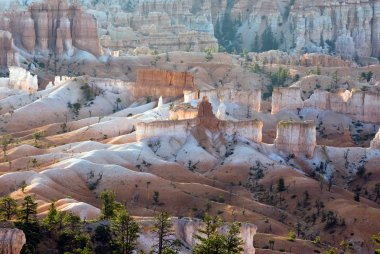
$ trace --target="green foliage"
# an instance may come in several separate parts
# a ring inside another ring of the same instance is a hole
[[[34,222],[36,221],[37,209],[37,204],[31,196],[26,196],[23,201],[22,206],[19,213],[20,214],[19,218],[21,222],[25,223]]]
[[[284,86],[289,76],[289,70],[285,68],[280,67],[277,72],[271,73],[269,74],[271,81],[271,85],[274,86]]]
[[[52,230],[56,230],[58,225],[58,212],[55,206],[55,204],[54,202],[50,204],[49,210],[47,216],[43,219],[42,223],[44,227],[45,227],[49,230],[52,231]]]
[[[286,190],[285,183],[283,178],[280,178],[278,181],[277,186],[277,190],[278,192],[282,192]]]
[[[242,23],[240,17],[232,21],[231,10],[234,5],[235,0],[227,0],[227,7],[222,20],[218,18],[215,25],[215,36],[218,40],[220,47],[226,51],[226,52],[231,53],[240,54],[242,51],[242,38],[240,33],[237,32]]]
[[[272,31],[272,30],[271,26],[267,26],[267,27],[264,31],[261,37],[261,50],[262,52],[272,50],[276,50],[279,48],[279,44]]]
[[[331,247],[327,252],[326,250],[326,254],[337,254],[338,253],[335,248]]]
[[[38,222],[35,221],[31,222],[26,222],[19,221],[15,222],[15,227],[23,231],[26,237],[26,243],[23,247],[21,251],[21,254],[25,254],[38,253],[37,249],[42,237],[42,232]]]
[[[242,246],[243,246],[244,243],[242,239],[239,237],[238,236],[240,232],[240,230],[241,224],[236,222],[235,223],[231,223],[229,228],[230,228],[226,236],[224,237],[226,238],[225,243],[225,248],[226,254],[236,254],[240,253],[244,250]]]
[[[374,244],[379,247],[380,247],[380,236],[380,232],[376,234],[371,236],[371,239]],[[375,249],[375,253],[378,254],[376,253],[380,253],[380,248],[379,249]]]
[[[163,254],[178,253],[180,245],[180,243],[178,240],[174,240],[174,234],[172,228],[173,226],[168,213],[166,212],[160,212],[155,218],[154,226],[153,229],[153,233],[156,239],[157,239],[157,243],[153,246],[154,250],[154,252],[152,253]]]
[[[9,144],[11,144],[12,140],[12,136],[10,135],[5,135],[1,136],[1,137],[0,141],[4,155],[5,157],[6,155],[6,154]]]
[[[122,205],[119,203],[115,201],[115,197],[116,197],[114,192],[106,190],[107,191],[103,191],[100,195],[101,200],[102,199],[103,204],[101,210],[102,215],[101,216],[102,219],[110,219],[115,216],[115,214],[117,210],[122,208]]]
[[[204,219],[205,227],[199,230],[198,234],[195,235],[195,238],[200,242],[194,246],[193,254],[206,254],[210,253],[217,254],[236,254],[241,253],[243,241],[239,236],[240,223],[234,223],[230,224],[228,234],[221,234],[219,230],[222,225],[222,221],[219,216],[213,217],[206,214]]]
[[[361,77],[362,79],[367,81],[368,82],[372,79],[373,75],[373,72],[371,71],[367,71],[369,72],[363,72],[361,73]]]
[[[15,216],[17,212],[17,201],[9,196],[5,196],[0,199],[0,219],[5,220],[11,220],[13,216]]]
[[[112,231],[115,236],[115,242],[118,247],[119,251],[121,251],[117,253],[128,254],[132,254],[136,247],[138,238],[140,233],[140,228],[138,224],[128,213],[125,209],[120,209],[116,211],[114,216],[111,220],[111,227]]]
[[[312,243],[317,245],[321,243],[321,239],[320,236],[316,236],[314,240],[313,239]]]
[[[154,205],[158,205],[159,203],[159,192],[158,191],[154,191],[153,198],[152,196]]]
[[[290,241],[295,241],[296,237],[296,233],[295,232],[291,230],[291,231],[288,232],[288,236],[287,240]]]

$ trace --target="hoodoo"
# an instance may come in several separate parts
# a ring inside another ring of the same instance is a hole
[[[276,148],[289,154],[300,155],[305,155],[308,157],[312,157],[316,146],[316,126],[314,122],[310,121],[299,122],[295,121],[280,121],[277,126],[277,131],[276,138],[274,143]]]

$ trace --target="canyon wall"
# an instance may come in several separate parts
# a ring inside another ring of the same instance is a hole
[[[345,58],[378,57],[380,52],[379,45],[380,2],[377,0],[373,1],[365,0],[347,0],[337,1],[326,0],[314,1],[310,0],[298,1],[271,1],[267,0],[257,1],[250,0],[252,6],[250,10],[248,18],[244,20],[244,9],[240,8],[234,12],[236,19],[240,15],[243,19],[242,25],[238,28],[241,33],[243,44],[247,47],[255,42],[256,34],[260,39],[269,26],[273,34],[273,38],[278,42],[281,49],[288,51],[303,52],[335,52]],[[235,8],[243,1],[235,1]]]
[[[343,91],[343,90],[332,93],[321,90],[316,90],[310,97],[310,98],[303,101],[301,97],[301,89],[297,87],[290,87],[288,88],[278,88],[273,91],[272,102],[272,114],[276,114],[281,110],[296,110],[304,108],[314,108],[322,110],[330,110],[334,112],[347,115],[357,120],[370,123],[380,123],[380,93],[374,92],[355,90],[349,91],[347,90]]]
[[[260,112],[261,108],[261,96],[262,94],[261,89],[245,90],[237,90],[230,88],[224,88],[220,89],[208,90],[197,91],[199,90],[189,91],[184,91],[184,102],[189,103],[200,98],[207,97],[214,107],[224,106],[225,112],[232,116],[240,119],[243,118],[249,118],[253,112]]]
[[[9,78],[0,78],[0,86],[7,87],[13,89],[23,90],[23,91],[31,93],[36,92],[38,89],[38,78],[37,76],[32,74],[28,71],[22,68],[18,67],[11,66],[10,68],[9,66]]]
[[[89,14],[83,12],[77,4],[69,5],[66,0],[46,0],[45,2],[32,4],[27,11],[14,11],[4,14],[0,19],[0,30],[4,30],[10,32],[13,36],[15,46],[32,53],[36,51],[45,54],[51,53],[56,54],[61,54],[65,53],[73,56],[75,48],[89,52],[98,57],[101,53],[98,35],[96,20]]]
[[[23,246],[26,242],[26,238],[24,232],[18,229],[0,228],[0,253],[3,254],[19,254]]]
[[[198,110],[187,103],[183,103],[185,104],[180,104],[175,106],[174,108],[169,111],[169,119],[172,120],[183,120],[196,118],[198,114]]]
[[[15,54],[13,48],[13,38],[11,33],[7,31],[4,31],[0,30],[0,67],[6,67],[14,64],[15,59]]]
[[[303,106],[303,101],[301,97],[301,89],[297,87],[290,87],[286,88],[274,88],[272,95],[272,114],[277,114],[279,111],[284,110],[294,110],[301,109]]]
[[[94,5],[92,2],[85,5],[90,8],[89,12],[95,16],[99,21],[102,46],[108,48],[124,51],[128,51],[128,49],[143,46],[162,51],[188,50],[201,51],[207,48],[217,48],[217,40],[215,39],[210,6],[210,1],[205,1],[200,5],[195,8],[196,1],[192,0],[170,1],[119,1],[117,0],[112,2],[112,7],[113,15],[106,15],[110,8],[107,4],[98,3]]]
[[[191,132],[194,128],[202,127],[201,128],[209,130],[212,132],[219,132],[227,136],[241,136],[258,143],[262,142],[262,129],[263,125],[261,121],[256,120],[238,121],[222,121],[216,118],[212,111],[212,106],[208,101],[207,97],[204,97],[203,101],[199,104],[198,109],[197,117],[192,119],[185,120],[157,121],[146,123],[138,123],[136,126],[136,135],[138,141],[149,138],[157,138],[163,136],[172,136],[179,139],[185,139]]]
[[[316,126],[314,122],[310,121],[301,122],[289,121],[280,121],[277,126],[277,131],[276,138],[274,142],[276,149],[283,151],[289,154],[300,155],[304,155],[310,158],[313,156],[316,145]]]
[[[265,51],[267,52],[257,53],[252,52],[248,54],[252,60],[262,63],[262,64],[267,63],[271,64],[292,65],[303,66],[307,67],[311,66],[332,67],[352,67],[356,65],[353,62],[348,60],[345,60],[338,56],[332,56],[325,54],[311,53],[301,54],[299,55],[289,54],[286,52],[277,50]]]
[[[141,69],[137,71],[137,78],[136,83],[132,91],[133,95],[138,98],[143,97],[175,97],[183,95],[184,90],[195,90],[194,79],[193,74],[186,72],[177,72],[165,70],[153,69]]]

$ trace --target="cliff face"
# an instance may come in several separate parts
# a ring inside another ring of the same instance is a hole
[[[0,29],[8,31],[13,35],[15,45],[20,48],[24,48],[28,52],[54,53],[59,54],[65,53],[72,55],[75,48],[89,52],[97,56],[101,53],[97,30],[97,22],[92,16],[83,12],[79,6],[75,5],[69,5],[66,0],[46,0],[45,2],[32,4],[27,11],[16,11],[5,13],[0,24]]]
[[[12,34],[6,31],[0,31],[0,67],[3,66],[3,67],[8,66],[14,64],[14,60],[13,41]]]
[[[300,155],[305,155],[308,157],[312,157],[316,146],[316,126],[314,122],[308,121],[304,122],[282,121],[277,124],[277,131],[276,138],[274,143],[276,148],[289,154]]]
[[[348,60],[344,60],[340,57],[327,55],[326,54],[310,53],[295,55],[288,54],[287,52],[275,50],[270,50],[272,51],[268,51],[260,53],[252,53],[254,52],[249,53],[250,58],[256,61],[263,63],[277,64],[288,65],[297,65],[309,67],[310,66],[335,67],[350,67],[355,66],[353,62]]]
[[[378,0],[374,1],[362,0],[354,1],[350,0],[336,1],[325,0],[317,1],[308,0],[300,1],[292,1],[288,0],[280,1],[270,1],[266,0],[258,1],[242,1],[235,1],[235,6],[242,2],[250,2],[253,6],[249,16],[243,23],[239,30],[242,32],[243,42],[246,46],[250,45],[254,42],[256,34],[262,35],[266,27],[271,27],[274,37],[279,43],[281,48],[288,50],[294,50],[300,52],[304,50],[311,52],[330,52],[334,51],[338,54],[348,58],[358,57],[379,56],[379,33],[380,3]],[[237,15],[241,15],[244,10],[240,9]]]
[[[301,96],[301,90],[302,89],[298,88],[288,87],[290,88],[276,88],[273,90],[272,99],[272,114],[276,114],[281,110],[287,109],[292,110],[301,109],[303,106],[303,102]]]
[[[5,229],[0,228],[0,253],[5,254],[19,254],[23,246],[26,242],[26,240],[24,232],[18,229],[11,229],[3,228]]]
[[[292,87],[288,88],[279,88],[274,90],[272,100],[272,114],[276,114],[281,110],[295,110],[306,107],[324,110],[330,110],[334,112],[347,115],[357,120],[372,123],[380,123],[380,94],[374,92],[356,91],[348,91],[348,90],[331,93],[326,91],[316,90],[310,97],[310,98],[303,101],[301,97],[301,89],[298,87]]]
[[[127,1],[115,0],[111,5],[114,15],[107,15],[110,7],[106,4],[98,3],[94,5],[88,2],[87,7],[91,9],[89,12],[96,16],[100,23],[102,38],[102,43],[104,47],[115,49],[124,50],[135,47],[145,46],[165,51],[182,50],[192,50],[199,51],[209,47],[217,48],[217,41],[214,36],[214,29],[211,16],[210,1],[205,1],[201,4],[197,4],[195,0],[167,1],[158,0],[152,1]],[[196,4],[197,8],[193,9]]]
[[[142,97],[146,96],[159,97],[161,96],[166,97],[174,97],[183,95],[184,90],[192,90],[195,88],[194,83],[194,78],[192,74],[185,72],[176,72],[164,70],[152,69],[142,69],[137,71],[137,80],[135,85],[133,89],[133,95],[136,97]]]
[[[148,138],[156,138],[162,136],[171,136],[179,139],[183,139],[192,133],[198,133],[203,131],[201,130],[208,130],[212,132],[228,136],[238,135],[239,136],[244,137],[257,143],[262,142],[262,129],[263,125],[261,121],[254,120],[240,121],[236,122],[232,121],[222,121],[217,119],[213,113],[211,105],[206,97],[204,97],[203,101],[199,104],[198,109],[197,117],[189,120],[167,121],[158,121],[147,123],[138,123],[136,127],[137,141]]]

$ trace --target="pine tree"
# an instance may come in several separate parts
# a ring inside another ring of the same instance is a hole
[[[376,246],[380,247],[380,233],[374,235],[373,234],[371,238],[373,242]],[[375,252],[375,254],[380,254],[380,249],[376,249]]]
[[[167,212],[162,212],[156,216],[154,225],[153,232],[158,241],[158,243],[154,245],[155,253],[160,254],[165,254],[178,253],[178,249],[180,244],[178,240],[173,240],[174,232],[173,234],[172,228],[173,226],[171,221]]]
[[[286,190],[285,185],[284,179],[282,178],[281,177],[278,181],[277,187],[277,191],[280,192],[282,192]]]
[[[25,223],[27,223],[32,222],[36,220],[37,208],[37,204],[31,196],[26,196],[22,205],[20,212],[20,220]]]
[[[17,211],[17,201],[9,196],[5,196],[0,199],[0,218],[6,220],[11,220],[14,215],[16,215]]]
[[[277,41],[273,34],[271,26],[268,26],[263,33],[261,38],[262,40],[261,47],[261,51],[266,51],[278,49],[279,46]]]
[[[135,250],[140,231],[140,228],[138,224],[128,213],[125,209],[121,209],[116,212],[115,216],[111,219],[111,229],[114,234],[116,239],[116,243],[120,248],[120,253],[125,254],[131,254]]]
[[[54,201],[50,206],[49,209],[47,216],[43,219],[43,224],[47,229],[52,230],[56,229],[58,225],[58,212],[55,206],[55,205]]]
[[[218,232],[218,230],[222,225],[222,221],[220,217],[216,216],[212,217],[206,214],[204,220],[205,225],[204,228],[197,230],[200,232],[194,236],[200,242],[194,246],[193,254],[224,254],[224,244],[226,239],[223,235]]]
[[[115,201],[115,193],[112,191],[103,191],[100,195],[101,200],[102,198],[103,204],[101,211],[102,215],[101,216],[102,219],[110,219],[115,216],[115,214],[116,210],[121,209],[122,205],[119,203]]]
[[[241,223],[236,222],[229,224],[229,231],[225,238],[225,246],[226,254],[239,254],[244,250],[242,246],[243,246],[243,240],[238,236],[240,232]]]
[[[380,197],[380,183],[376,183],[375,186],[374,190],[375,198],[375,203]]]

